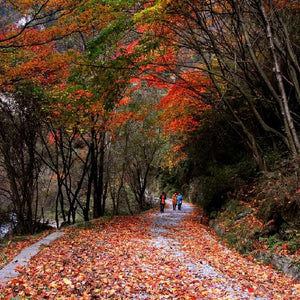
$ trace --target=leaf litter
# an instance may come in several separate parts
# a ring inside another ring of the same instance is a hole
[[[20,276],[11,280],[0,289],[0,299],[7,299],[19,297],[19,299],[189,299],[252,299],[258,300],[271,299],[300,299],[300,284],[292,278],[258,262],[241,255],[222,244],[211,230],[199,223],[199,212],[197,208],[186,203],[181,211],[172,211],[170,204],[163,214],[153,211],[136,216],[119,216],[108,222],[96,221],[88,228],[68,228],[65,234],[32,258],[28,266],[18,269]]]

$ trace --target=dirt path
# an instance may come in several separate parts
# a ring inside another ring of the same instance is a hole
[[[97,299],[223,299],[253,299],[257,300],[276,299],[300,299],[300,285],[291,278],[246,258],[220,244],[211,232],[206,228],[199,224],[198,217],[193,206],[185,203],[181,211],[173,211],[168,200],[168,205],[164,213],[155,212],[134,216],[117,217],[111,222],[99,222],[80,229],[71,228],[60,238],[46,247],[38,254],[34,256],[26,267],[18,268],[22,275],[7,282],[7,286],[0,288],[0,299],[7,299],[18,296],[22,299]]]
[[[193,211],[193,205],[185,204],[181,211],[175,210],[167,209],[164,214],[159,215],[154,221],[153,227],[151,229],[151,234],[153,238],[152,242],[157,248],[162,249],[164,253],[163,256],[172,257],[176,261],[180,262],[180,268],[187,271],[190,282],[200,280],[204,280],[212,287],[223,291],[222,294],[230,299],[249,299],[249,295],[244,291],[242,289],[239,283],[229,278],[227,278],[216,269],[204,260],[199,261],[194,260],[190,257],[185,255],[182,244],[176,239],[174,237],[170,230],[170,229],[178,227],[184,217],[187,217]],[[168,207],[171,207],[170,203]]]

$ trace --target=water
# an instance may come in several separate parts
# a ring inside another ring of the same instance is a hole
[[[0,226],[0,238],[2,238],[8,233],[10,228],[10,224],[4,224]]]
[[[13,225],[14,228],[17,224],[17,219],[16,214],[12,213],[10,216],[11,223],[8,223],[0,224],[0,238],[6,237],[4,236],[7,234]]]

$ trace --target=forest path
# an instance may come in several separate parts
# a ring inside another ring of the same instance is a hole
[[[20,296],[22,300],[29,296],[33,299],[258,299],[300,299],[300,285],[291,278],[275,271],[271,268],[250,260],[223,246],[209,229],[199,223],[199,213],[193,205],[184,203],[181,211],[173,210],[168,199],[165,212],[152,211],[136,216],[119,216],[108,222],[98,221],[86,224],[81,228],[68,228],[64,235],[47,246],[31,259],[28,266],[17,268],[21,275],[7,282],[7,285],[0,288],[0,300]]]

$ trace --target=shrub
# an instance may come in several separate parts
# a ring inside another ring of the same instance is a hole
[[[253,161],[242,161],[232,166],[213,166],[209,168],[209,175],[200,177],[201,191],[201,198],[197,202],[202,206],[205,211],[210,212],[215,210],[219,210],[225,202],[228,197],[228,193],[232,192],[239,189],[243,185],[255,176],[255,169]]]

